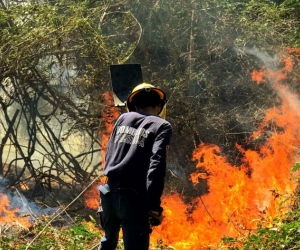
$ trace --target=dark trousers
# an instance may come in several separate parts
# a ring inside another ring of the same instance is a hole
[[[100,242],[99,250],[115,250],[117,246],[120,228],[122,228],[124,245],[125,250],[148,250],[149,246],[149,241],[151,229],[148,223],[148,214],[145,196],[138,194],[136,190],[123,188],[115,190],[110,187],[110,191],[104,194],[100,191],[101,206],[100,209],[100,223],[105,233]]]

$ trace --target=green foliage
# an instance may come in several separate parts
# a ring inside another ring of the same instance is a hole
[[[300,170],[300,162],[299,162],[295,163],[296,164],[292,167],[291,171],[293,172],[297,172],[296,171]]]
[[[262,249],[293,249],[298,246],[300,242],[300,229],[299,231],[300,222],[296,221],[291,221],[291,222],[280,224],[275,225],[271,228],[263,228],[259,229],[256,233],[250,235],[245,243],[244,241],[243,249],[247,250]],[[299,214],[299,211],[294,212]]]
[[[57,249],[66,250],[83,250],[98,244],[100,240],[102,233],[93,222],[79,221],[75,224],[73,226],[69,226],[65,228],[61,228],[52,226],[46,226],[46,221],[40,221],[38,225],[31,229],[30,237],[27,236],[28,232],[24,231],[20,233],[18,237],[16,237],[1,235],[0,240],[0,249],[11,250],[16,249],[47,250],[51,249],[55,250]],[[41,231],[43,231],[42,235],[29,245],[31,238],[38,234]]]
[[[296,25],[299,14],[299,1],[250,1],[242,10],[239,17],[240,33],[236,41],[238,45],[271,47],[276,46],[285,46],[298,47],[300,44],[299,35],[299,25]]]

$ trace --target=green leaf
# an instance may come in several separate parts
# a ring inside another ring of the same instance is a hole
[[[292,167],[291,171],[294,172],[298,171],[300,168],[300,162],[298,162]]]

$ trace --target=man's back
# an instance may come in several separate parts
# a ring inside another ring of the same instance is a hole
[[[165,175],[166,163],[166,149],[169,143],[172,129],[170,124],[165,120],[157,116],[144,114],[139,112],[130,112],[121,115],[117,120],[108,145],[105,162],[104,174],[110,178],[120,182],[120,185],[135,188],[142,192],[146,191],[146,187],[147,176],[149,173],[149,169],[155,170],[155,175],[160,176],[157,183],[161,189],[160,179],[163,184],[163,179]]]

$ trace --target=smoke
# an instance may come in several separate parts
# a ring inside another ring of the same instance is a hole
[[[180,167],[180,165],[173,162],[168,165],[168,169],[174,177],[175,177],[182,180],[186,180],[187,178],[186,174],[182,167],[181,165]]]
[[[285,85],[282,83],[288,79],[288,73],[292,72],[293,64],[289,59],[280,59],[279,54],[271,55],[266,52],[255,47],[251,49],[249,48],[244,49],[246,53],[254,55],[264,63],[266,69],[263,72],[264,76],[268,79],[269,83],[273,89],[277,92],[278,96],[281,98],[283,102],[287,103],[291,109],[295,111],[300,117],[300,110],[299,112],[300,102],[298,96],[291,90]],[[281,69],[280,66],[284,66]]]
[[[20,216],[25,215],[29,215],[30,217],[30,222],[33,223],[36,219],[37,218],[43,215],[52,215],[59,212],[61,208],[57,208],[43,207],[36,203],[32,201],[28,201],[28,199],[21,193],[18,190],[14,189],[8,188],[6,184],[7,183],[5,179],[1,178],[0,179],[0,194],[2,194],[6,195],[9,201],[10,209],[13,210],[17,209],[16,215]],[[1,211],[1,205],[0,207],[0,213]]]
[[[255,56],[263,62],[267,69],[274,70],[278,70],[280,59],[279,55],[277,54],[271,55],[267,52],[260,49],[256,47],[252,47],[254,48],[245,48],[244,51],[248,54],[254,55]]]

